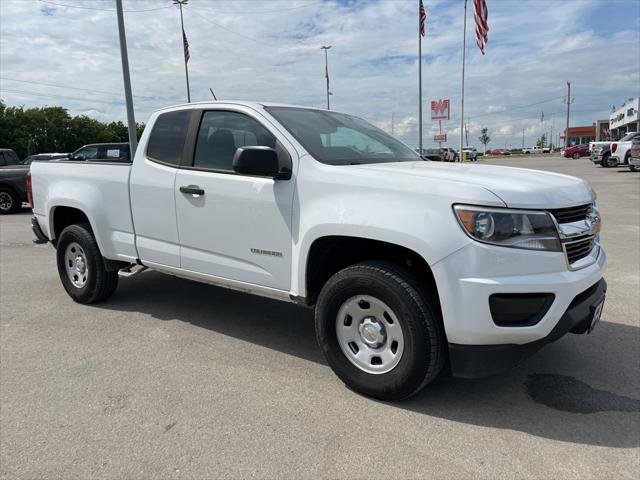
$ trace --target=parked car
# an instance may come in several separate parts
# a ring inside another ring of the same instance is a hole
[[[632,141],[632,145],[630,150],[629,165],[630,170],[635,172],[640,170],[640,136],[636,136]]]
[[[543,149],[540,147],[535,146],[533,147],[526,147],[522,149],[522,153],[525,154],[538,154],[543,153]]]
[[[599,164],[604,167],[609,166],[602,163],[602,159],[606,156],[607,161],[610,154],[610,141],[605,141],[595,142],[589,142],[589,153],[590,159],[595,165]]]
[[[606,145],[597,146],[591,154],[591,161],[596,165],[600,165],[605,168],[616,166],[611,164],[610,159],[611,150],[610,149],[610,144],[604,144]]]
[[[23,202],[27,201],[27,178],[28,166],[22,165],[17,154],[11,149],[2,148],[0,151],[0,214],[7,214],[14,213],[20,210]]]
[[[54,160],[69,159],[69,153],[45,153],[39,154],[31,155],[25,158],[21,163],[24,165],[30,165],[32,161],[37,160],[43,160],[47,161],[50,160]]]
[[[99,162],[105,161],[110,162],[131,163],[129,143],[96,143],[85,145],[74,152],[68,157],[72,160],[80,161]]]
[[[459,158],[457,151],[452,148],[448,147],[443,147],[444,161],[449,162],[457,162]]]
[[[588,144],[580,144],[573,146],[569,147],[564,150],[564,157],[577,159],[584,156],[589,156],[589,148]]]
[[[618,141],[612,142],[611,145],[611,153],[610,162],[611,166],[624,165],[629,165],[630,152],[632,144],[632,140],[640,136],[640,133],[636,132],[630,132]]]
[[[593,189],[582,179],[540,171],[468,164],[463,170],[445,163],[426,162],[409,147],[362,119],[334,111],[248,102],[203,102],[164,109],[151,115],[132,164],[33,161],[30,192],[37,228],[55,244],[59,279],[71,298],[82,305],[104,301],[116,291],[119,275],[139,275],[145,268],[268,297],[315,307],[316,336],[325,358],[338,377],[354,390],[379,399],[397,400],[414,394],[437,377],[445,366],[455,375],[470,378],[498,373],[565,334],[590,332],[601,316],[606,288],[603,273],[605,254],[599,243],[600,218]]]
[[[468,148],[463,148],[463,153],[467,155],[466,156],[468,161],[477,161],[478,153],[475,147],[466,147]]]
[[[434,161],[444,161],[445,155],[445,148],[432,148],[430,149],[423,149],[422,156],[427,159]]]
[[[490,155],[498,156],[511,155],[511,153],[509,150],[503,149],[493,149],[492,151],[491,149]]]

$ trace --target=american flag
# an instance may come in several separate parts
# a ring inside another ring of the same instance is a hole
[[[184,55],[185,61],[187,64],[190,58],[189,48],[189,44],[187,39],[186,34],[183,29],[182,34],[183,32],[183,41]]]
[[[489,29],[488,22],[488,11],[486,3],[486,0],[474,0],[474,16],[476,27],[476,42],[478,47],[483,55],[485,54],[485,50],[488,39],[488,33]]]
[[[426,37],[426,13],[422,0],[420,0],[419,11],[419,32],[422,37]]]

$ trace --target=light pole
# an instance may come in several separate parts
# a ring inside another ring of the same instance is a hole
[[[331,47],[330,45],[328,46],[324,46],[320,47],[325,51],[325,66],[326,88],[327,110],[330,110],[330,100],[329,98],[331,94],[329,84],[328,62],[328,51]]]
[[[189,104],[191,100],[190,97],[190,90],[188,68],[187,64],[189,59],[188,52],[188,44],[185,33],[184,28],[183,15],[182,6],[187,4],[189,0],[173,0],[173,4],[179,5],[180,11],[181,27],[183,46],[183,51],[185,71],[187,91],[187,99]]]
[[[117,20],[118,25],[122,67],[127,115],[129,141],[130,145],[130,157],[133,158],[137,147],[137,138],[136,125],[133,106],[127,49],[123,11],[122,4],[122,0],[116,0]]]

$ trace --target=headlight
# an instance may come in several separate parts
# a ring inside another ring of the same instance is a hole
[[[481,207],[462,205],[454,205],[454,211],[461,226],[468,235],[475,240],[490,244],[508,247],[536,250],[561,251],[561,245],[556,226],[549,213],[541,211],[517,210]]]

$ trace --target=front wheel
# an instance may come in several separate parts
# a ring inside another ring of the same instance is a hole
[[[635,172],[636,172],[640,171],[640,167],[633,165],[629,164],[629,167],[630,171]]]
[[[443,368],[446,352],[446,342],[439,307],[434,295],[408,270],[394,263],[371,261],[348,267],[331,277],[321,291],[316,308],[315,322],[318,342],[330,366],[336,374],[347,386],[360,393],[383,400],[400,400],[416,393],[435,378]]]
[[[574,153],[573,155],[573,159],[578,159],[580,158],[580,154],[578,153]]]
[[[66,291],[73,300],[79,303],[88,304],[103,301],[113,294],[117,286],[118,280],[118,275],[116,271],[111,272],[106,270],[103,258],[89,224],[80,224],[66,227],[62,232],[57,242],[56,250],[58,271],[62,283]]]
[[[617,167],[618,163],[617,158],[613,158],[610,156],[609,156],[605,158],[607,159],[603,159],[603,164],[608,168],[610,168]]]

